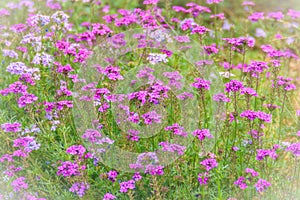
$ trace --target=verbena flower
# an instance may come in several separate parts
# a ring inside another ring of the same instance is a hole
[[[80,145],[73,145],[69,147],[68,147],[66,151],[66,153],[70,154],[71,155],[80,156],[78,157],[83,157],[84,153],[86,152],[86,148],[84,146]]]
[[[185,146],[182,146],[178,144],[174,144],[167,142],[160,142],[159,144],[162,148],[163,151],[171,152],[175,152],[179,155],[183,155],[186,148]]]
[[[209,129],[204,129],[200,130],[198,129],[194,131],[193,132],[192,134],[197,137],[198,137],[199,140],[202,141],[206,138],[213,138],[213,137],[210,133]]]
[[[110,170],[107,174],[109,180],[113,182],[115,182],[118,175],[118,172],[113,170],[111,172]]]
[[[163,168],[164,170],[164,166],[156,165],[149,164],[151,165],[147,165],[146,168],[145,173],[147,173],[153,176],[162,176],[164,173]]]
[[[198,174],[198,181],[200,185],[207,185],[209,179],[208,174],[209,173],[206,172]]]
[[[164,131],[165,130],[168,131],[172,131],[173,133],[173,134],[184,137],[187,137],[188,133],[184,131],[184,127],[181,126],[177,123],[174,124],[170,126],[165,127]]]
[[[237,80],[230,80],[230,82],[226,83],[225,86],[225,91],[229,93],[232,92],[240,92],[242,88],[243,89],[244,88],[243,83]]]
[[[120,185],[120,192],[123,193],[127,193],[130,188],[131,190],[135,189],[135,181],[133,180],[128,180],[130,181],[121,182]]]
[[[262,192],[266,190],[267,188],[271,186],[271,183],[263,179],[259,179],[255,185],[256,189],[258,192]]]
[[[112,200],[118,198],[110,193],[106,193],[103,198],[102,200]]]
[[[245,171],[246,173],[250,173],[252,177],[255,177],[259,175],[258,172],[257,172],[253,169],[250,168],[246,168]]]
[[[84,182],[75,182],[71,187],[69,190],[70,192],[74,193],[80,197],[83,197],[85,194],[86,190],[88,190],[90,186],[88,186],[90,185]]]
[[[193,87],[199,89],[209,90],[210,88],[211,81],[210,83],[210,81],[199,78],[195,78],[193,83],[190,85]]]
[[[234,182],[235,185],[239,186],[239,188],[243,190],[247,188],[248,187],[246,183],[244,182],[246,181],[245,177],[241,176],[242,177],[239,177],[237,181]]]
[[[294,156],[299,157],[300,155],[300,143],[292,143],[294,144],[290,144],[285,150],[292,153]],[[300,131],[299,130],[297,135],[300,135]]]
[[[207,171],[213,170],[212,169],[217,167],[218,165],[217,161],[213,158],[208,158],[199,163],[202,165],[206,168],[206,172]]]
[[[13,188],[15,192],[17,192],[23,189],[27,189],[28,188],[28,184],[25,182],[26,178],[24,177],[20,177],[18,178],[13,181],[12,181],[11,185]]]
[[[1,129],[5,132],[12,132],[14,133],[19,132],[21,131],[21,127],[22,125],[20,123],[16,122],[14,123],[6,123],[1,125]]]

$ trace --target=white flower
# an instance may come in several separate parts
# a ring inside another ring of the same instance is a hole
[[[233,76],[235,76],[235,75],[228,72],[219,72],[220,76],[221,76],[225,78],[229,78]]]
[[[160,62],[166,63],[168,62],[167,57],[167,55],[166,54],[150,53],[148,57],[147,58],[148,61],[153,65],[154,65],[158,63],[162,63]]]

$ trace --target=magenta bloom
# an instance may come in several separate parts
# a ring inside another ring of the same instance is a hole
[[[230,102],[230,98],[227,98],[225,94],[221,93],[217,93],[219,94],[215,94],[213,97],[213,100],[217,102]]]
[[[207,172],[203,172],[205,173],[198,174],[198,181],[200,185],[207,185],[207,183],[209,179],[208,177],[208,173]]]
[[[73,145],[69,147],[68,148],[66,151],[66,153],[73,155],[79,155],[77,156],[82,157],[86,151],[85,147],[84,147],[81,145]]]
[[[118,174],[118,172],[113,170],[111,171],[110,171],[107,173],[108,177],[109,180],[113,182],[115,182]]]
[[[194,78],[195,82],[191,84],[191,86],[196,88],[198,89],[202,89],[209,90],[210,88],[211,81],[210,83],[210,81],[199,78],[195,78],[195,80]]]
[[[184,127],[180,126],[180,125],[176,123],[171,126],[168,126],[164,129],[167,131],[171,131],[174,133],[172,134],[178,135],[183,137],[187,137],[188,133],[184,131]]]
[[[80,167],[75,161],[74,163],[70,161],[66,161],[61,163],[61,166],[58,167],[57,175],[63,175],[64,177],[73,176],[79,176],[80,174]]]
[[[77,182],[73,184],[69,190],[71,192],[78,195],[79,197],[83,197],[85,195],[85,191],[88,190],[90,186],[88,186],[90,185],[84,182]]]
[[[279,11],[280,12],[272,12],[268,14],[268,18],[274,19],[277,20],[281,20],[283,17],[284,19],[284,17],[283,13]]]
[[[199,140],[202,141],[206,138],[213,138],[213,136],[211,135],[209,130],[207,129],[201,129],[203,130],[196,129],[198,130],[195,130],[192,134],[197,137],[198,137]]]
[[[132,179],[135,181],[138,181],[142,179],[142,177],[139,172],[137,172],[133,175]]]
[[[223,2],[223,0],[207,0],[207,2],[206,0],[207,4],[220,4],[218,3]]]
[[[245,182],[246,178],[245,180],[245,177],[241,176],[242,177],[239,177],[237,181],[234,182],[234,184],[240,187],[240,189],[244,190],[245,189],[248,187],[246,183]]]
[[[217,167],[218,165],[217,161],[213,158],[208,158],[199,163],[202,165],[207,168],[205,169],[208,171],[212,170],[212,169]]]
[[[258,95],[254,89],[252,88],[245,88],[247,87],[243,88],[242,87],[241,94],[245,94],[251,96],[258,96]]]
[[[161,123],[161,118],[162,118],[158,113],[157,115],[156,111],[150,111],[150,112],[143,114],[142,117],[144,119],[144,123],[148,125],[155,123]]]
[[[225,84],[225,91],[229,93],[230,92],[239,92],[243,87],[244,89],[243,83],[237,80],[231,80],[231,81]]]
[[[103,198],[102,200],[112,200],[118,198],[110,193],[106,193]]]
[[[262,161],[260,160],[262,160],[266,157],[268,156],[272,158],[273,160],[277,160],[275,159],[279,156],[276,154],[276,150],[274,149],[258,149],[257,152],[256,160]]]
[[[256,22],[260,20],[260,19],[264,19],[264,13],[262,12],[256,12],[254,13],[250,16],[247,18],[253,22]]]
[[[179,144],[174,144],[167,142],[160,142],[159,145],[162,146],[162,150],[164,151],[173,152],[177,152],[178,155],[183,155],[186,148],[185,146],[177,145]]]
[[[130,180],[126,182],[121,182],[120,185],[120,192],[123,193],[127,193],[130,188],[131,190],[135,189],[135,182],[134,180]]]
[[[286,148],[286,151],[290,152],[295,156],[299,157],[300,155],[300,143],[294,143],[290,145]],[[300,131],[298,131],[298,136],[300,136]]]
[[[271,183],[265,180],[261,179],[259,179],[257,183],[255,185],[256,189],[258,192],[262,192],[266,189],[271,186]]]
[[[200,26],[198,25],[192,29],[191,34],[199,33],[197,34],[202,35],[208,32],[210,30],[204,26]]]
[[[148,5],[154,5],[158,3],[160,1],[158,0],[144,0],[143,4]]]
[[[21,190],[22,189],[26,189],[28,188],[28,184],[25,182],[26,178],[24,177],[20,177],[16,179],[11,183],[11,185],[14,189],[15,192],[17,192]]]
[[[21,130],[21,128],[19,127],[23,126],[19,123],[17,122],[13,123],[6,123],[1,125],[1,129],[5,131],[3,132],[14,132],[14,133],[22,131]]]
[[[159,166],[158,164],[158,166],[150,164],[151,165],[147,165],[146,168],[145,173],[148,173],[153,176],[157,175],[158,176],[162,176],[164,173],[163,168],[164,170],[164,166]]]
[[[25,106],[33,103],[38,100],[38,97],[34,96],[36,95],[30,94],[26,94],[22,96],[18,99],[18,104],[20,108],[26,107]]]
[[[253,176],[251,177],[255,177],[259,175],[258,172],[257,173],[254,169],[248,168],[245,169],[246,173],[249,173]]]

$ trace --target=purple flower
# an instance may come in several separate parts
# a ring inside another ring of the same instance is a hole
[[[153,5],[157,4],[159,0],[144,0],[143,4],[148,5]]]
[[[118,172],[113,170],[111,171],[110,171],[107,173],[108,177],[109,180],[113,182],[115,182],[118,174]]]
[[[69,190],[71,192],[76,194],[80,197],[83,197],[85,194],[86,190],[88,190],[90,186],[88,186],[90,185],[84,182],[77,182],[73,184]]]
[[[230,102],[230,98],[227,98],[225,94],[221,93],[217,93],[219,94],[215,94],[213,97],[213,100],[217,102]]]
[[[255,185],[256,189],[258,192],[262,192],[266,189],[271,186],[271,183],[265,180],[261,179],[259,179],[257,183]]]
[[[229,93],[230,92],[239,92],[243,87],[244,89],[243,83],[237,80],[229,80],[231,81],[225,84],[225,91]]]
[[[286,151],[291,152],[294,156],[299,157],[300,155],[300,143],[294,143],[290,145],[286,148]],[[298,131],[298,135],[300,135],[300,131]]]
[[[257,111],[247,110],[241,113],[240,117],[244,118],[248,118],[247,119],[252,121],[256,119],[257,118],[262,121],[269,123],[272,121],[272,115],[270,114],[265,113],[261,111]]]
[[[119,67],[107,66],[103,72],[102,73],[107,76],[108,79],[116,81],[117,80],[122,80],[124,79],[122,75],[120,73],[120,69]]]
[[[27,69],[27,68],[25,64],[21,62],[13,62],[15,63],[10,63],[7,67],[6,71],[12,74],[21,75],[25,73]]]
[[[296,10],[289,9],[287,15],[293,18],[293,19],[300,18],[300,11],[296,11]]]
[[[246,68],[244,71],[247,72],[253,72],[262,73],[263,71],[268,69],[269,68],[266,62],[255,61],[251,61],[251,62]]]
[[[261,37],[265,38],[267,35],[265,31],[261,28],[257,28],[256,31],[255,36],[257,37]]]
[[[195,25],[197,26],[193,28],[192,29],[191,34],[199,33],[197,34],[202,35],[208,32],[209,31],[211,31],[209,29],[204,26]]]
[[[194,80],[196,81],[190,85],[193,87],[199,89],[209,90],[210,88],[211,81],[210,83],[210,81],[199,78],[195,78]]]
[[[217,49],[215,44],[213,44],[209,46],[204,46],[204,49],[207,54],[207,55],[216,54],[219,52],[219,49]]]
[[[135,189],[135,182],[134,180],[130,180],[126,182],[121,182],[120,185],[120,192],[123,193],[127,193],[130,188],[131,190]]]
[[[25,94],[18,99],[18,104],[20,108],[22,108],[28,105],[33,103],[38,100],[38,97],[34,96],[36,95],[30,94]]]
[[[150,112],[143,114],[142,117],[144,119],[144,123],[148,125],[154,123],[154,122],[157,123],[161,123],[161,119],[162,117],[160,115],[155,112],[157,111],[150,111]]]
[[[198,174],[198,181],[200,185],[207,185],[208,179],[209,181],[208,174],[209,173],[205,172],[203,173]]]
[[[218,3],[223,2],[223,0],[206,0],[207,4],[220,4]]]
[[[69,147],[68,147],[66,151],[66,153],[73,155],[75,155],[81,157],[83,156],[86,151],[85,147],[81,145],[73,145]]]
[[[188,133],[184,131],[184,127],[180,126],[180,125],[176,123],[171,126],[168,126],[164,129],[167,131],[171,131],[174,133],[172,134],[178,135],[183,137],[187,137]]]
[[[162,150],[164,151],[173,152],[177,152],[178,155],[183,155],[186,148],[185,146],[177,145],[179,144],[174,144],[167,142],[160,142],[159,145],[162,146]]]
[[[213,137],[210,133],[209,129],[204,129],[200,130],[199,129],[195,130],[192,134],[197,137],[198,137],[199,140],[202,141],[206,138],[213,138]]]
[[[277,156],[276,151],[275,149],[258,149],[257,152],[256,160],[260,160],[260,161],[264,159],[264,158],[268,156],[272,158],[273,160],[277,160],[275,159],[279,156]]]
[[[193,94],[192,93],[184,92],[182,93],[178,95],[177,94],[177,98],[181,100],[185,100],[189,98],[193,98]]]
[[[1,125],[1,129],[5,131],[3,132],[14,132],[12,133],[20,132],[21,130],[21,128],[19,127],[23,126],[19,123],[17,122],[13,123],[6,123]]]
[[[61,166],[58,167],[57,175],[63,175],[64,177],[73,176],[79,176],[80,174],[80,167],[75,161],[74,163],[70,161],[66,161],[61,163]]]
[[[135,181],[138,181],[142,179],[142,177],[139,172],[137,172],[133,175],[132,179]]]
[[[89,142],[94,143],[96,142],[102,137],[101,132],[100,134],[97,130],[91,129],[87,129],[81,137],[84,139],[87,139]]]
[[[189,43],[190,41],[190,40],[189,36],[174,36],[174,39],[180,43]]]
[[[146,168],[145,173],[148,173],[153,176],[157,175],[158,176],[162,176],[164,173],[163,168],[164,170],[164,166],[155,165],[149,164],[151,165],[147,165]]]
[[[110,193],[106,193],[103,198],[102,200],[112,200],[118,198]]]
[[[202,165],[205,167],[206,167],[206,171],[209,171],[218,166],[218,165],[217,161],[213,158],[208,158],[199,163]]]
[[[244,87],[246,88],[242,88],[241,92],[239,93],[244,94],[251,96],[256,96],[257,98],[258,95],[254,89],[252,88],[248,88]]]
[[[163,75],[169,79],[169,81],[168,86],[171,87],[173,86],[179,89],[181,89],[182,86],[182,82],[178,81],[181,80],[183,78],[178,71],[173,71],[175,72],[164,72]]]
[[[234,182],[234,184],[240,187],[240,189],[244,190],[245,189],[248,187],[246,183],[245,182],[246,178],[245,180],[245,177],[241,176],[242,177],[239,177],[237,181]]]
[[[20,177],[16,179],[11,183],[11,185],[13,188],[15,192],[17,192],[21,190],[22,189],[26,189],[28,188],[28,184],[25,182],[26,178],[24,177]]]
[[[245,169],[246,173],[249,173],[253,176],[251,177],[255,177],[259,175],[258,172],[257,173],[254,169],[248,168]]]
[[[252,21],[252,22],[256,22],[260,20],[260,19],[264,19],[264,13],[262,12],[254,12],[253,14],[248,17],[248,19]]]
[[[272,12],[268,14],[268,18],[274,19],[277,20],[282,20],[280,19],[284,18],[284,16],[282,12],[280,11],[278,12]]]

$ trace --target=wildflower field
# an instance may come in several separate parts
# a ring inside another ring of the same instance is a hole
[[[240,0],[81,0],[5,0],[0,2],[0,182],[0,200],[72,200],[76,199],[97,200],[192,200],[196,199],[209,200],[300,200],[299,158],[300,154],[300,60],[300,2],[289,0],[285,1],[271,0],[244,1]]]

